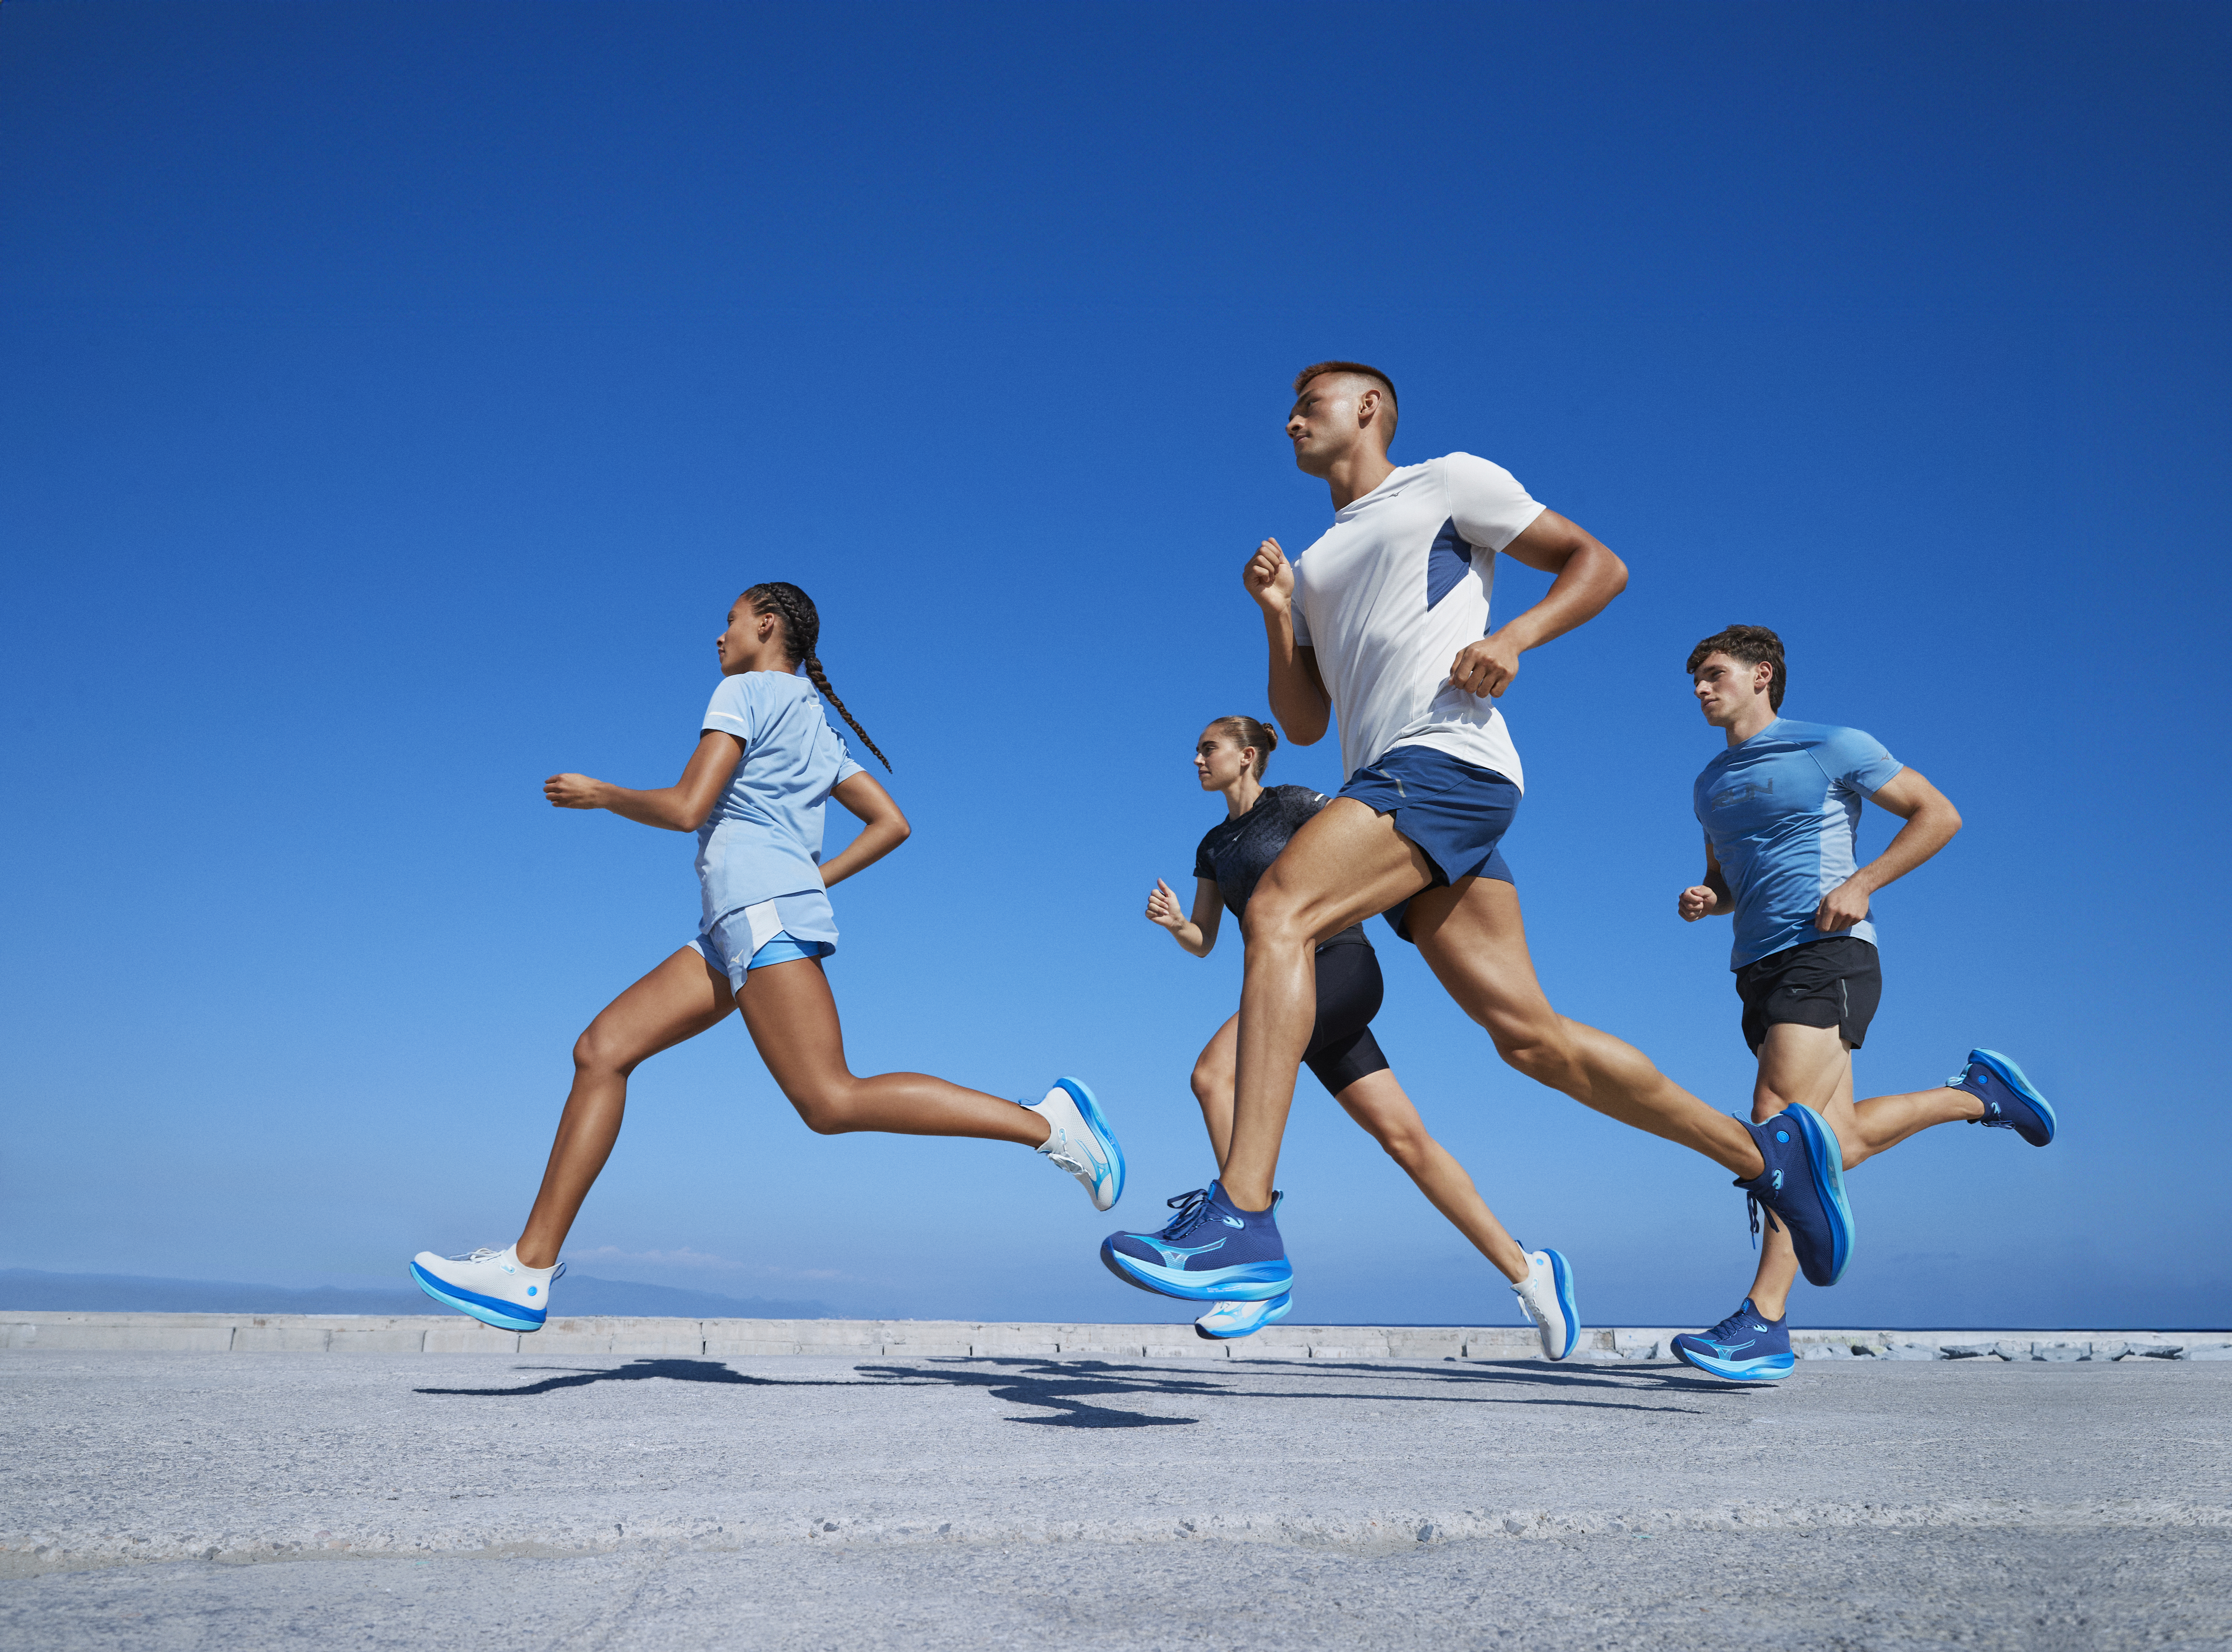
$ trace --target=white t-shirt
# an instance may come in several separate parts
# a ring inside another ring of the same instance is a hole
[[[1394,470],[1379,486],[1337,513],[1333,526],[1296,559],[1292,621],[1297,645],[1312,647],[1339,721],[1344,773],[1352,775],[1398,745],[1424,745],[1503,774],[1524,790],[1518,755],[1495,701],[1453,688],[1446,680],[1457,652],[1488,632],[1495,556],[1543,510],[1506,470],[1475,456],[1457,453]]]

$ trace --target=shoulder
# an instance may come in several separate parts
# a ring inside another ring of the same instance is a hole
[[[1847,726],[1796,722],[1785,720],[1779,724],[1776,733],[1791,743],[1817,752],[1871,751],[1882,749],[1880,742],[1865,731]]]
[[[1451,487],[1488,486],[1518,489],[1516,478],[1505,468],[1481,457],[1458,450],[1429,461],[1422,468]]]

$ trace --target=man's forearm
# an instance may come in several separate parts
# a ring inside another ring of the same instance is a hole
[[[1624,590],[1626,581],[1625,565],[1605,546],[1593,541],[1574,549],[1541,600],[1498,628],[1498,635],[1515,644],[1520,652],[1537,647],[1592,619]]]
[[[1921,811],[1906,821],[1878,857],[1854,874],[1855,880],[1871,892],[1878,891],[1933,857],[1951,839],[1960,827],[1957,815],[1932,809]]]
[[[1268,664],[1267,693],[1275,721],[1291,744],[1311,745],[1325,733],[1330,706],[1303,663],[1294,638],[1290,612],[1264,610]]]

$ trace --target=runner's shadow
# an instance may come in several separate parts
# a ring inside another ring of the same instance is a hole
[[[419,1388],[412,1391],[423,1395],[455,1396],[527,1397],[607,1382],[625,1382],[656,1379],[770,1388],[885,1386],[838,1379],[790,1380],[760,1377],[737,1372],[717,1360],[680,1358],[640,1358],[613,1369],[522,1367],[522,1370],[563,1369],[568,1375],[549,1377],[521,1386],[503,1388]]]
[[[911,1387],[931,1383],[980,1389],[997,1401],[1041,1407],[1057,1413],[1048,1416],[1009,1416],[1007,1420],[1036,1426],[1105,1428],[1153,1428],[1196,1425],[1199,1418],[1152,1415],[1093,1403],[1129,1394],[1229,1397],[1229,1391],[1204,1382],[1147,1369],[1118,1366],[1098,1361],[1061,1362],[1035,1359],[971,1360],[967,1364],[1024,1367],[1022,1371],[968,1370],[957,1363],[926,1368],[890,1365],[855,1367]]]
[[[1081,1396],[1142,1393],[1243,1402],[1262,1400],[1477,1405],[1487,1398],[1463,1394],[1389,1392],[1384,1388],[1389,1378],[1424,1377],[1440,1384],[1454,1379],[1447,1369],[1309,1361],[1296,1372],[1296,1361],[1231,1362],[1259,1368],[1272,1365],[1314,1378],[1373,1377],[1383,1386],[1369,1391],[1275,1390],[1232,1387],[1152,1366],[1022,1357],[957,1359],[925,1367],[864,1366],[856,1369],[899,1377],[983,1389],[997,1398],[1062,1409],[1065,1415],[1050,1417],[1015,1417],[1009,1420],[1048,1426],[1132,1427],[1192,1423],[1198,1418],[1147,1417],[1084,1403]],[[1562,1372],[1544,1374],[1524,1367],[1512,1371],[1477,1372],[1471,1381],[1567,1388],[1599,1387],[1632,1392],[1626,1385]],[[1543,1394],[1510,1396],[1494,1403],[1671,1414],[1674,1408],[1588,1396]],[[1023,1372],[968,1369],[988,1365],[1022,1367]]]
[[[414,1392],[432,1396],[532,1397],[602,1383],[659,1379],[770,1389],[954,1386],[980,1388],[999,1401],[1041,1407],[1057,1414],[1050,1416],[1017,1416],[1009,1420],[1043,1426],[1087,1428],[1145,1428],[1191,1425],[1197,1418],[1162,1416],[1093,1403],[1093,1399],[1136,1393],[1197,1396],[1223,1391],[1197,1381],[1150,1373],[1148,1377],[1106,1376],[1097,1363],[1000,1362],[1031,1364],[1035,1374],[893,1366],[855,1366],[866,1379],[780,1379],[746,1375],[715,1360],[646,1357],[613,1368],[558,1368],[565,1374],[505,1388],[418,1388]]]

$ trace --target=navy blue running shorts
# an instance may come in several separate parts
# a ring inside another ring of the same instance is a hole
[[[1742,1033],[1749,1047],[1757,1054],[1770,1024],[1788,1023],[1821,1028],[1836,1027],[1850,1048],[1859,1049],[1881,998],[1882,979],[1876,946],[1872,943],[1849,936],[1834,936],[1784,949],[1737,969],[1735,986],[1743,1004]]]
[[[1379,813],[1392,816],[1396,830],[1425,855],[1436,872],[1428,888],[1450,885],[1476,875],[1516,884],[1499,851],[1501,839],[1513,821],[1521,797],[1520,788],[1501,773],[1464,761],[1434,748],[1398,745],[1375,763],[1356,770],[1337,795],[1365,803]],[[1411,941],[1405,922],[1409,901],[1391,907],[1384,916],[1401,939]]]

